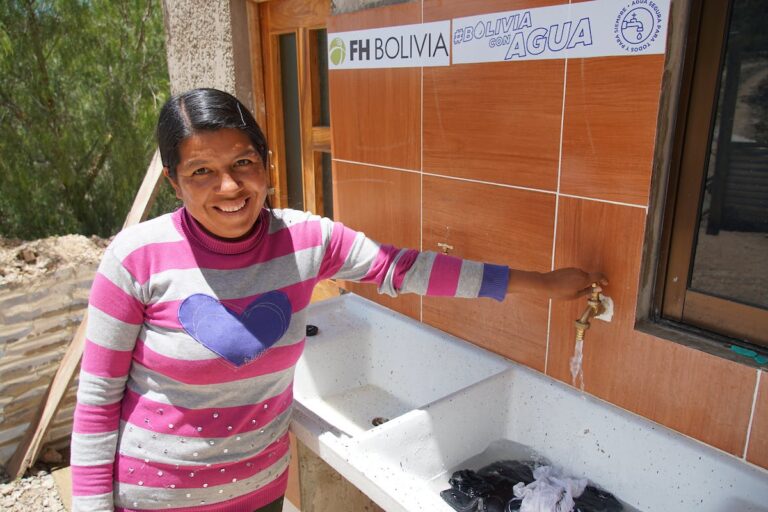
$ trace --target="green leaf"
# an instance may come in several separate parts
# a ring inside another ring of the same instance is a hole
[[[108,236],[120,229],[155,148],[154,129],[161,101],[169,96],[169,83],[165,59],[162,4],[156,1],[140,0],[117,2],[106,0],[36,0],[28,2],[8,0],[0,3],[0,176],[0,235],[27,239],[71,232]]]

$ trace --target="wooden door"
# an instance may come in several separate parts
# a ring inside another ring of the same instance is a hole
[[[257,31],[261,34],[251,47],[254,76],[256,103],[263,101],[264,112],[256,111],[257,119],[265,130],[271,149],[271,174],[273,189],[272,201],[274,207],[304,209],[320,215],[332,216],[332,189],[330,147],[330,126],[327,85],[327,34],[325,28],[331,7],[330,0],[271,0],[249,3],[249,17],[252,35]]]

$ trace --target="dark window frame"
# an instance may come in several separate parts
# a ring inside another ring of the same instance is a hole
[[[689,17],[689,28],[686,43],[671,160],[670,177],[661,237],[661,248],[653,304],[654,320],[715,339],[721,342],[746,342],[763,348],[768,347],[768,311],[688,289],[700,216],[699,207],[704,190],[705,168],[708,156],[719,91],[721,70],[725,54],[732,2],[708,1],[692,2]]]

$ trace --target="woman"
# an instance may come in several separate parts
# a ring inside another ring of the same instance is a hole
[[[166,176],[184,207],[121,232],[107,249],[93,284],[72,441],[73,506],[78,511],[114,510],[279,511],[286,487],[289,456],[288,434],[294,366],[302,351],[305,337],[305,313],[314,285],[322,279],[336,278],[375,283],[383,294],[406,293],[503,299],[506,294],[520,291],[545,293],[554,298],[575,298],[604,277],[570,268],[542,274],[381,245],[333,221],[304,212],[271,209],[268,202],[267,144],[250,112],[230,94],[210,89],[198,89],[174,97],[161,109],[157,137]]]

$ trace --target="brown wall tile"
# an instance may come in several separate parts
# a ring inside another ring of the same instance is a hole
[[[545,299],[521,296],[509,296],[502,303],[486,298],[476,300],[427,297],[423,298],[423,321],[428,324],[534,369],[543,372],[546,352],[546,329],[548,310],[548,303]]]
[[[609,323],[594,320],[585,337],[583,368],[586,391],[605,400],[736,455],[742,456],[756,375],[752,369],[681,345],[656,338],[634,330],[635,305],[645,214],[642,209],[561,197],[556,248],[556,266],[579,266],[606,271],[611,283],[604,291],[615,300],[614,319]],[[569,361],[574,351],[575,335],[573,323],[587,305],[585,300],[554,303],[552,312],[548,374],[571,384]]]
[[[424,69],[424,170],[432,173],[513,185],[552,190],[556,189],[564,72],[564,60],[526,62],[476,64]],[[539,7],[567,3],[560,0],[424,0],[424,22],[481,14]]]
[[[602,339],[599,343],[589,343],[597,338],[588,334],[585,344],[585,363],[584,370],[587,391],[620,407],[624,408],[737,456],[743,456],[755,382],[755,369],[675,343],[638,332],[630,332],[611,340]],[[609,348],[603,348],[609,344],[614,344]]]
[[[329,75],[332,145],[334,158],[415,170],[420,170],[421,138],[421,68],[402,68],[397,69],[330,70]],[[328,21],[328,33],[417,23],[421,21],[421,2],[413,2],[330,17]]]
[[[422,19],[421,15],[422,7],[420,1],[411,1],[409,2],[374,8],[368,8],[354,12],[330,16],[327,20],[327,29],[329,33],[358,30],[362,30],[399,25],[420,23]]]
[[[334,205],[335,219],[354,229],[365,232],[368,236],[381,243],[391,244],[399,247],[420,248],[420,176],[416,173],[397,171],[333,161],[334,183]],[[414,318],[419,319],[419,297],[411,295],[404,295],[394,299],[388,296],[378,294],[374,285],[348,283],[349,290]]]
[[[648,199],[664,58],[663,55],[569,59],[567,73],[561,180],[561,193],[643,205],[647,205]]]
[[[768,375],[765,371],[761,371],[760,380],[757,398],[751,430],[747,455],[747,460],[768,470]]]
[[[424,69],[424,170],[432,173],[556,191],[564,73],[564,60],[488,63]]]
[[[587,332],[584,352],[586,358],[592,353],[613,346],[614,340],[634,330],[637,288],[646,211],[642,209],[571,198],[561,197],[559,205],[555,262],[556,268],[574,266],[590,271],[603,271],[610,281],[604,292],[614,300],[615,312],[611,323],[595,321]],[[575,334],[573,322],[586,308],[586,299],[575,301],[554,302],[551,323],[548,374],[570,383],[569,361],[573,353]],[[588,387],[591,376],[585,371],[585,382]]]
[[[555,268],[574,266],[593,272],[598,271],[606,273],[610,282],[605,292],[614,299],[616,310],[612,325],[631,329],[634,325],[638,283],[646,216],[646,209],[565,197],[560,197],[558,212],[557,238],[555,250]]]
[[[515,268],[544,271],[550,269],[554,213],[554,195],[428,176],[425,176],[423,201],[424,249],[438,251],[437,242],[445,242],[455,247],[451,254],[468,259],[508,265]],[[546,347],[547,299],[524,297],[509,297],[502,303],[487,299],[476,300],[437,298],[423,298],[423,320],[432,325],[534,368],[543,370]]]
[[[424,22],[491,13],[536,8],[569,3],[568,0],[424,0]]]
[[[334,158],[416,170],[445,175],[550,190],[556,189],[563,86],[564,60],[429,67],[423,70],[423,130],[421,134],[421,69],[331,71],[330,84]],[[612,323],[595,321],[585,337],[584,356],[585,391],[733,454],[742,457],[756,380],[754,369],[634,330],[635,313],[646,213],[644,209],[563,197],[559,201],[555,266],[574,266],[606,272],[611,282],[605,292],[614,299],[616,309]],[[334,192],[338,219],[378,240],[406,247],[419,247],[420,209],[423,205],[423,249],[437,250],[437,241],[454,245],[453,255],[534,270],[547,270],[550,264],[555,202],[553,195],[424,175],[423,201],[420,205],[421,175],[335,161]],[[648,201],[664,55],[571,59],[567,67],[560,191],[565,194],[642,205]],[[547,301],[526,297],[509,297],[506,301],[423,298],[423,321],[534,368],[545,369]],[[553,303],[547,373],[570,384],[569,361],[574,348],[573,320],[584,310],[586,300]],[[424,0],[424,21],[568,3],[562,0]],[[420,22],[422,2],[409,3],[329,18],[329,32]],[[768,377],[762,375],[747,460],[768,468]],[[420,299],[408,295],[395,300],[376,294],[372,286],[350,285],[351,290],[418,319]],[[422,135],[424,162],[420,162]]]

